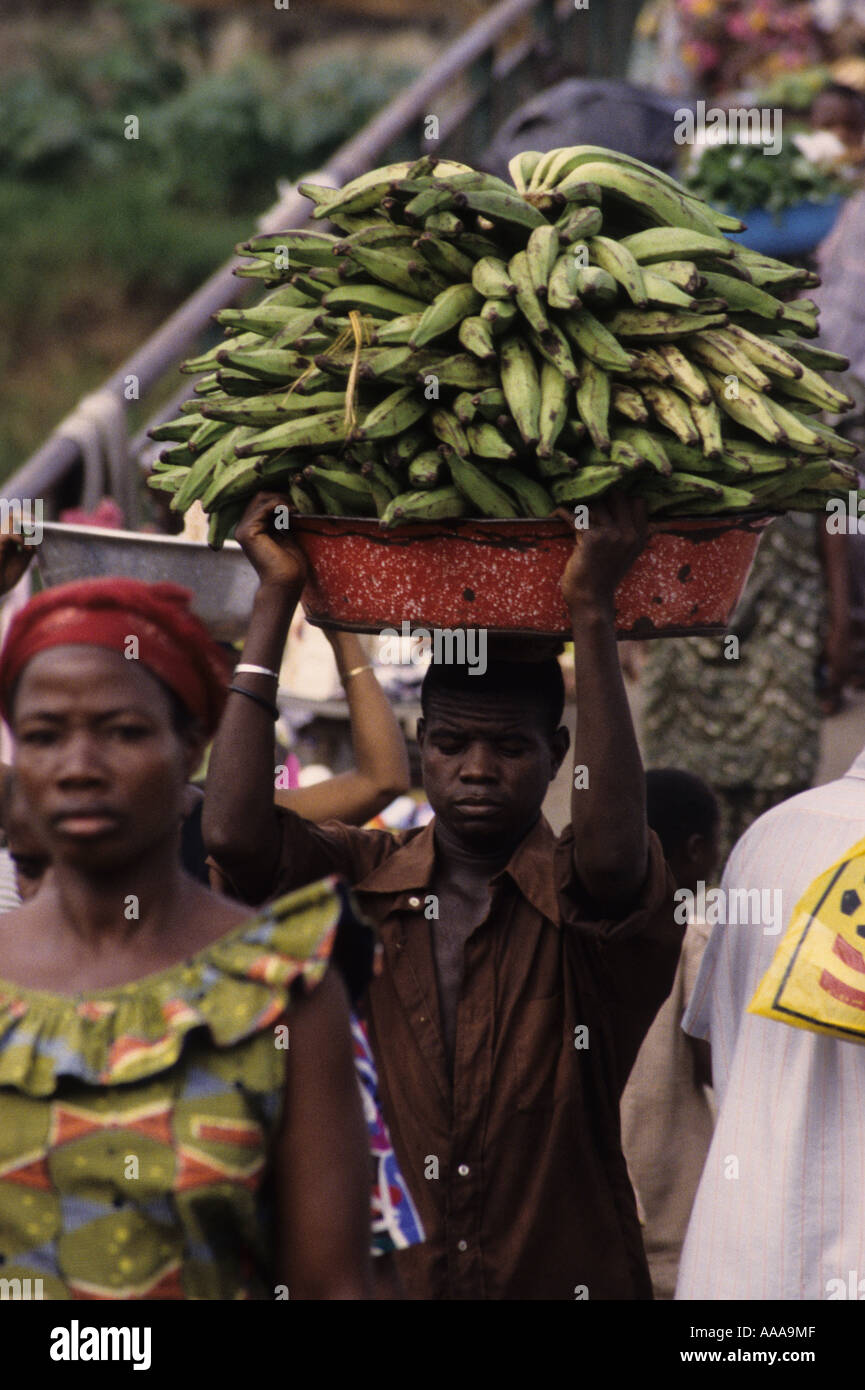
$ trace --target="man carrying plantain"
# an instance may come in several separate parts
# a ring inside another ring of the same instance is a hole
[[[610,496],[577,537],[561,583],[574,631],[578,709],[571,825],[557,839],[540,811],[548,787],[569,751],[558,662],[490,662],[482,677],[455,666],[432,666],[424,681],[418,734],[425,790],[436,816],[428,826],[394,835],[331,823],[319,827],[273,805],[273,704],[276,672],[308,566],[289,532],[274,529],[273,512],[286,498],[259,493],[247,509],[236,535],[260,577],[242,661],[212,753],[203,820],[205,844],[240,896],[255,903],[330,873],[351,883],[363,912],[378,928],[383,955],[364,1010],[394,1147],[427,1233],[426,1243],[396,1253],[396,1266],[409,1297],[419,1299],[649,1299],[651,1289],[634,1199],[620,1145],[618,1102],[640,1044],[673,982],[683,930],[673,920],[673,883],[656,837],[647,829],[644,777],[617,658],[613,592],[644,542],[645,512],[634,500]],[[365,667],[344,678],[372,681],[375,673]]]

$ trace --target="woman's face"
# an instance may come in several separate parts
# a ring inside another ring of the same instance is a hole
[[[94,870],[110,870],[132,863],[165,838],[175,836],[182,816],[184,787],[200,751],[174,729],[171,700],[160,683],[136,661],[99,647],[71,645],[38,653],[25,667],[17,684],[12,725],[16,743],[16,778],[34,828],[49,850],[52,861]]]

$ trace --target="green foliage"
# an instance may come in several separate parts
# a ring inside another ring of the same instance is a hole
[[[9,178],[0,179],[0,480],[19,467],[78,398],[95,388],[175,307],[227,258],[234,243],[250,234],[250,216],[227,217],[166,203],[162,186],[129,174],[123,179],[100,178],[81,185],[72,197],[66,188]]]
[[[175,7],[150,0],[144,5],[116,0],[108,8],[128,17],[127,28],[108,47],[74,63],[60,50],[47,52],[39,72],[9,73],[0,88],[0,175],[14,173],[29,178],[59,177],[77,183],[86,177],[140,170],[143,176],[160,178],[164,195],[194,208],[258,208],[269,200],[277,180],[298,177],[315,167],[417,73],[402,66],[365,71],[360,64],[327,59],[288,82],[278,61],[260,57],[239,62],[227,72],[190,74],[177,57],[181,50],[167,42],[177,27],[170,18]],[[131,114],[139,119],[139,139],[126,139],[124,121]]]
[[[276,199],[276,182],[312,172],[417,72],[403,68],[364,70],[361,64],[325,60],[288,81],[282,63],[265,56],[242,62],[227,72],[207,72],[205,48],[193,13],[165,0],[105,0],[91,11],[92,29],[85,43],[48,22],[30,51],[36,67],[4,72],[0,96],[0,479],[19,466],[79,396],[92,389],[231,253],[232,246],[254,232],[254,218]],[[131,114],[139,119],[139,139],[124,138],[124,120]]]
[[[79,97],[52,86],[47,77],[41,73],[19,72],[7,77],[0,86],[0,170],[37,176],[58,172],[72,165],[86,149],[89,137],[87,111]]]
[[[361,65],[340,60],[328,60],[304,71],[301,77],[288,88],[283,84],[276,100],[264,112],[265,123],[274,127],[276,139],[291,142],[294,176],[307,171],[362,126],[375,112],[418,75],[416,69],[397,66],[388,68]]]
[[[160,0],[103,0],[95,9],[95,21],[102,19],[108,30],[117,34],[111,41],[82,57],[69,47],[56,46],[47,57],[48,71],[54,71],[58,80],[73,86],[86,98],[91,109],[114,109],[134,103],[149,105],[160,101],[181,88],[188,81],[187,63],[191,53],[197,53],[198,47],[191,14],[179,6]]]
[[[250,233],[248,216],[228,218],[167,204],[159,184],[128,175],[119,180],[95,180],[78,190],[74,198],[63,188],[38,188],[18,180],[0,178],[0,222],[4,247],[15,247],[14,255],[0,254],[0,303],[3,307],[4,335],[19,343],[37,328],[43,330],[62,313],[64,304],[75,303],[76,285],[106,277],[127,297],[143,294],[165,307],[191,291],[230,255],[232,244]]]
[[[359,127],[395,92],[416,74],[400,69],[377,73],[374,81],[352,65],[328,61],[308,71],[297,81],[287,85],[277,65],[260,62],[239,64],[227,73],[202,77],[141,123],[144,146],[152,144],[168,180],[172,196],[199,208],[219,202],[229,206],[258,206],[270,196],[277,179],[297,177],[310,171]]]
[[[831,69],[825,66],[814,66],[804,69],[780,74],[762,91],[756,94],[755,105],[760,106],[781,107],[790,112],[807,112],[818,93],[833,80]]]
[[[838,178],[825,172],[805,157],[789,139],[776,155],[764,155],[761,146],[734,143],[708,147],[703,151],[696,171],[684,181],[697,194],[715,206],[729,206],[739,214],[756,207],[776,214],[802,201],[825,202],[849,190]]]

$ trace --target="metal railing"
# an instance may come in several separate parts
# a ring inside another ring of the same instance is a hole
[[[564,63],[582,54],[585,69],[595,75],[616,75],[639,0],[593,0],[588,9],[578,9],[572,0],[503,0],[453,42],[430,68],[334,153],[325,167],[304,178],[336,186],[381,163],[434,150],[453,157],[477,155],[487,146],[498,123],[538,88],[541,64],[553,54]],[[232,273],[241,262],[234,257],[212,275],[87,399],[123,419],[130,389],[135,400],[145,395],[182,359],[211,323],[213,313],[234,303],[250,286]],[[61,496],[69,506],[85,482],[79,427],[72,425],[73,410],[42,446],[0,487],[0,498],[41,498],[47,514],[55,515]],[[137,466],[132,462],[146,445],[146,429],[155,423],[171,417],[191,391],[188,383],[180,387],[129,443],[127,468],[135,475],[124,482],[128,526],[137,524]],[[258,222],[259,231],[274,231],[307,225],[312,207],[293,184]],[[427,117],[438,118],[438,139],[433,143],[427,136]]]

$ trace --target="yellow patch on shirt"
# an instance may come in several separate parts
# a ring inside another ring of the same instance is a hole
[[[813,882],[798,901],[771,964],[758,987],[748,1012],[845,1040],[865,1042],[865,838]]]

